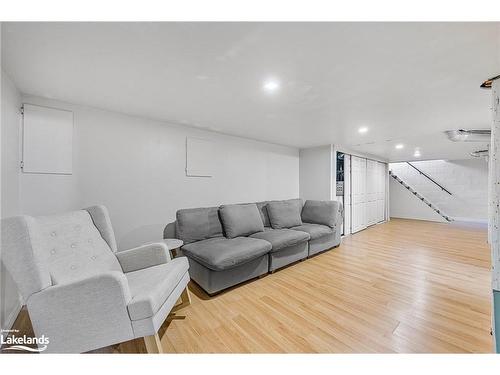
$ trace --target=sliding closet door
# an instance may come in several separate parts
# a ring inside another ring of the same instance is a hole
[[[352,234],[365,228],[366,228],[366,163],[366,159],[353,156],[351,158],[351,210],[352,214],[351,216]]]
[[[385,220],[385,210],[386,188],[386,178],[387,168],[385,163],[377,162],[377,189],[376,212],[376,221],[381,222]]]
[[[366,221],[367,225],[373,225],[377,223],[377,204],[378,182],[378,162],[371,160],[367,160],[366,165],[366,216],[367,214]]]

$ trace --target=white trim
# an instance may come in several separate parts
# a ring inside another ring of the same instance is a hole
[[[459,222],[464,222],[475,223],[486,224],[488,223],[488,219],[478,219],[462,217],[452,217],[453,220]]]

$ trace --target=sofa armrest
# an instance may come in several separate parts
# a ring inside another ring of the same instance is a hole
[[[336,226],[341,224],[342,219],[343,215],[343,207],[341,203],[337,201],[327,201],[307,200],[304,205],[302,210],[301,217],[303,222],[309,223],[326,225],[332,228]]]
[[[43,335],[49,339],[46,352],[59,353],[80,353],[134,338],[127,307],[131,299],[131,295],[126,277],[122,272],[112,271],[91,277],[49,287],[30,296],[27,302],[27,306],[32,324],[37,337]]]
[[[115,253],[124,272],[130,272],[154,266],[166,263],[171,260],[167,245],[163,243],[151,243],[127,250],[122,251]]]
[[[164,239],[171,238],[177,238],[176,231],[176,221],[169,223],[165,226],[163,233],[163,237]]]

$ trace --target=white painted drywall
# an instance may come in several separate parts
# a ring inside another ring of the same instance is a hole
[[[3,218],[19,214],[19,161],[20,130],[21,118],[20,113],[21,97],[19,92],[7,75],[1,70],[1,217]],[[2,263],[0,266],[0,329],[9,329],[13,323],[21,306],[20,299],[14,282]]]
[[[441,216],[427,206],[399,183],[398,183],[391,177],[389,180],[389,197],[390,199],[389,210],[391,218],[400,218],[422,220],[441,222],[447,222]]]
[[[332,173],[334,172],[332,168],[332,152],[331,145],[325,145],[325,146],[303,149],[300,150],[300,196],[304,201],[308,199],[317,200],[330,200],[332,195]]]
[[[219,204],[299,197],[299,149],[281,146],[166,123],[129,116],[107,111],[28,96],[22,99],[26,102],[74,111],[74,167],[72,176],[42,175],[21,175],[21,191],[22,213],[38,215],[80,208],[96,204],[102,204],[108,207],[120,250],[146,242],[161,238],[164,226],[175,218],[176,210],[182,208],[219,205]],[[216,151],[206,158],[214,158],[214,177],[186,177],[186,137],[204,138],[214,142]]]
[[[406,163],[391,163],[390,168],[395,174],[446,214],[458,221],[487,222],[488,212],[488,164],[483,158],[478,159],[456,160],[436,160],[411,162],[415,166],[450,191],[452,195],[446,193]],[[394,204],[404,205],[404,202],[395,201]],[[396,207],[395,210],[401,210],[401,207]]]

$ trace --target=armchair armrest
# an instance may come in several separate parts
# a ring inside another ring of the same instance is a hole
[[[134,271],[166,263],[171,260],[167,245],[163,243],[151,243],[127,250],[115,253],[122,268],[125,273]]]
[[[342,219],[343,215],[343,207],[341,203],[336,201],[325,201],[307,200],[304,205],[301,215],[302,221],[308,223],[319,224],[326,225],[332,228],[336,226],[341,224]]]
[[[79,353],[129,340],[134,337],[127,308],[131,298],[127,280],[122,272],[112,271],[91,277],[49,287],[30,296],[27,302],[27,306],[36,336],[45,335],[49,341],[46,352],[68,353]]]

